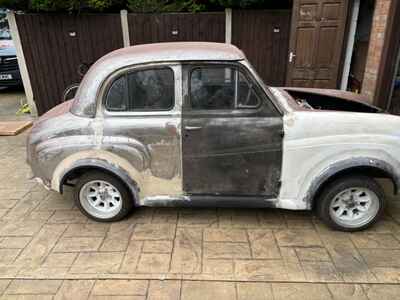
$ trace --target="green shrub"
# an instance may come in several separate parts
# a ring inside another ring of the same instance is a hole
[[[200,0],[0,0],[0,7],[31,12],[80,12],[84,11],[95,12],[117,12],[122,9],[127,9],[132,12],[142,12],[146,13],[163,12],[197,12],[211,10],[222,10],[229,7],[232,8],[284,8],[291,3],[291,0]]]
[[[127,6],[130,11],[135,12],[147,13],[164,12],[177,12],[184,11],[197,12],[206,10],[207,6],[201,3],[198,3],[194,0],[178,0],[174,1],[156,0],[127,0]]]

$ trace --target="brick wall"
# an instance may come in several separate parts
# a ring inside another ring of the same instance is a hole
[[[376,86],[379,67],[381,60],[381,56],[383,48],[384,42],[384,38],[389,11],[391,1],[399,1],[397,0],[376,0],[372,26],[369,46],[367,59],[362,89],[362,93],[368,96],[372,103],[374,97]]]

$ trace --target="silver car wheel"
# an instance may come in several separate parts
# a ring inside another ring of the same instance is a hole
[[[79,200],[83,208],[91,215],[98,218],[104,219],[111,218],[117,215],[120,211],[122,207],[122,202],[123,200],[120,193],[117,188],[108,182],[101,180],[94,180],[90,181],[83,185],[79,193]]]
[[[360,227],[368,223],[375,218],[379,211],[380,205],[378,197],[372,190],[362,187],[355,187],[353,188],[349,188],[344,190],[335,196],[331,202],[329,212],[332,219],[338,224],[344,227],[351,228],[355,228]]]

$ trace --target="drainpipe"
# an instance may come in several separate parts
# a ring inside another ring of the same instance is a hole
[[[342,76],[340,89],[345,91],[347,88],[350,72],[350,68],[353,51],[355,42],[355,37],[360,6],[360,0],[354,0],[353,8],[352,12],[351,21],[348,38],[347,43],[345,59],[343,71]]]

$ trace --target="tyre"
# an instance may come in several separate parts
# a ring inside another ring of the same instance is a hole
[[[380,185],[372,178],[365,176],[352,176],[340,178],[332,182],[325,187],[317,200],[317,213],[321,220],[331,228],[342,231],[359,231],[367,228],[376,222],[382,214],[384,209],[384,194]]]
[[[81,212],[90,218],[102,222],[109,222],[121,220],[123,218],[133,209],[134,201],[132,194],[122,181],[116,177],[102,172],[89,172],[80,177],[75,187],[75,201]]]

